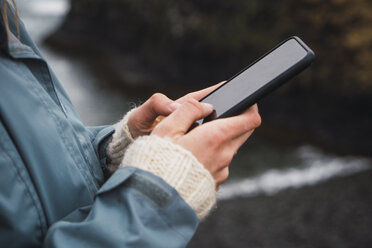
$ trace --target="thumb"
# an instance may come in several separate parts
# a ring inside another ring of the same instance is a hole
[[[133,117],[139,121],[140,121],[145,124],[150,124],[160,115],[167,116],[177,109],[181,104],[177,103],[169,98],[163,94],[159,93],[156,93],[150,97],[146,102],[136,109],[136,110]]]
[[[145,119],[152,122],[154,119],[160,115],[162,115],[166,116],[170,114],[180,106],[181,104],[177,103],[169,98],[163,94],[159,93],[156,93],[150,97],[143,105],[143,111],[146,116],[146,118]]]
[[[159,124],[156,127],[153,132],[159,136],[170,136],[177,134],[185,134],[190,128],[192,124],[198,120],[207,116],[212,113],[213,109],[213,105],[206,103],[202,103],[194,99],[190,99],[182,104],[179,108],[166,118]]]

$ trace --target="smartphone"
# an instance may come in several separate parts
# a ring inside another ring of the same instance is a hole
[[[294,36],[285,40],[272,49],[212,92],[199,101],[209,103],[214,106],[214,113],[203,120],[205,122],[217,118],[222,118],[237,115],[257,102],[265,96],[305,69],[311,64],[315,57],[314,52],[299,38]]]

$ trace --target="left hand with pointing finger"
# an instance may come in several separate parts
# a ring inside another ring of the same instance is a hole
[[[134,139],[140,136],[150,134],[153,128],[153,124],[157,117],[162,116],[167,116],[177,109],[180,105],[188,100],[192,99],[199,100],[208,94],[223,83],[223,82],[212,86],[202,90],[190,93],[174,101],[170,99],[161,93],[157,93],[153,95],[143,104],[131,112],[131,114],[128,120],[128,124],[129,130],[133,138]]]
[[[189,99],[199,100],[219,86],[222,83],[220,83],[208,88],[188,94],[175,101],[170,99],[161,93],[157,93],[151,96],[144,104],[128,112],[118,124],[112,137],[111,141],[106,148],[106,152],[108,159],[108,167],[112,172],[116,170],[121,162],[126,149],[137,137],[150,134],[154,127],[154,122],[158,117],[163,116],[161,117],[167,116],[177,109],[181,104]]]

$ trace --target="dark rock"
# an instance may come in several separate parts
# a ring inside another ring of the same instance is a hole
[[[372,209],[372,170],[351,176],[337,178],[315,186],[283,191],[273,196],[266,196],[262,195],[251,198],[240,198],[219,202],[216,210],[206,220],[202,222],[196,234],[188,247],[198,247],[233,248],[246,247],[305,248],[309,247],[314,248],[336,247],[341,248],[354,247],[365,248],[370,247],[372,240]]]

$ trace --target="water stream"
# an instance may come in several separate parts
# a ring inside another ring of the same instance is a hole
[[[329,154],[314,147],[309,146],[297,147],[286,147],[268,143],[257,139],[253,139],[241,149],[231,166],[231,178],[221,189],[219,193],[220,199],[228,199],[232,197],[241,196],[247,197],[262,194],[272,195],[282,190],[292,187],[299,187],[316,184],[336,176],[346,176],[372,168],[371,159],[358,157],[341,157]],[[59,26],[70,7],[68,0],[17,0],[20,14],[29,32],[39,47],[43,55],[47,60],[68,92],[84,123],[88,125],[97,125],[113,123],[118,120],[130,107],[132,102],[138,102],[137,97],[132,95],[127,95],[123,92],[102,87],[103,82],[98,82],[92,72],[79,60],[53,51],[42,44],[42,39]]]

